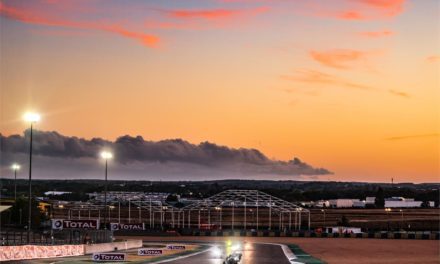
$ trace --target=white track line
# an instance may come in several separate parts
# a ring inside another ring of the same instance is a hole
[[[263,244],[276,245],[281,247],[283,251],[284,254],[288,260],[291,264],[301,264],[303,263],[299,262],[294,261],[298,258],[295,255],[288,246],[284,244],[272,243],[255,243],[258,244]]]

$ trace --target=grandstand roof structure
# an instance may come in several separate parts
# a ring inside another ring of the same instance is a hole
[[[301,211],[306,212],[310,211],[294,204],[281,199],[258,190],[227,190],[210,197],[209,197],[186,206],[181,209],[186,210],[195,210],[211,208],[228,207],[245,207],[252,208],[250,207],[271,208],[274,212],[291,213]]]
[[[207,222],[209,227],[213,224],[220,224],[221,227],[237,228],[245,229],[249,228],[258,230],[260,228],[273,229],[276,225],[279,230],[284,229],[301,229],[302,215],[306,216],[307,225],[310,230],[310,211],[304,208],[279,198],[257,190],[226,190],[208,198],[193,203],[184,207],[180,211],[188,216],[187,226],[191,226],[189,214],[196,213],[196,218],[199,222],[195,225],[199,228],[203,227],[203,222]],[[211,219],[220,219],[217,223]]]

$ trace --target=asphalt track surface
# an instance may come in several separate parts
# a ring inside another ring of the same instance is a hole
[[[242,243],[241,246],[242,258],[239,264],[289,264],[289,263],[280,246],[275,244]],[[225,258],[232,251],[223,243],[208,243],[213,247],[217,247],[221,252],[221,256],[214,256],[213,251],[209,250],[192,256],[186,257],[171,261],[163,262],[169,264],[222,264]],[[65,263],[71,264],[72,263],[99,263],[91,261],[91,255],[62,258],[40,259],[3,262],[4,263],[37,264],[45,264],[56,263],[60,264]],[[113,263],[111,262],[98,262],[101,263]],[[124,263],[130,263],[129,261]]]
[[[287,259],[283,252],[282,248],[278,245],[270,244],[264,244],[246,243],[246,244],[241,251],[242,253],[242,258],[239,264],[288,264],[290,263]],[[212,251],[208,250],[207,252],[201,253],[193,256],[180,259],[173,261],[165,262],[171,264],[222,264],[224,259],[224,258],[217,257],[213,256]],[[225,246],[219,246],[225,256]]]

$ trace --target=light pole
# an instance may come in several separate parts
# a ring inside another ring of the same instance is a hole
[[[110,205],[109,208],[110,212],[109,219],[108,218],[109,222],[111,222],[112,210],[116,207],[112,205]]]
[[[321,212],[323,212],[324,222],[324,229],[326,225],[326,213],[324,209],[321,209]]]
[[[17,186],[16,182],[17,178],[17,170],[21,169],[20,168],[20,165],[19,165],[15,163],[11,166],[11,167],[14,172],[14,200],[16,203],[17,197]]]
[[[222,211],[221,213],[222,208],[219,206],[217,206],[216,205],[215,210],[219,212],[220,217],[219,218],[220,222],[219,220],[220,224],[220,229],[222,229]]]
[[[234,231],[234,219],[235,221],[234,216],[234,202],[230,203],[232,204],[232,231]]]
[[[121,213],[120,208],[121,210],[121,204],[119,199],[118,204],[118,222],[120,225],[121,219]]]
[[[387,214],[387,230],[389,233],[390,226],[389,213],[391,210],[391,208],[385,208],[385,210]]]
[[[108,217],[107,198],[107,187],[108,169],[108,160],[112,158],[113,156],[111,152],[106,151],[102,151],[101,153],[101,157],[105,160],[105,178],[104,197],[105,208],[104,223],[104,229],[107,229],[107,225],[106,225]]]
[[[403,209],[398,210],[401,212],[401,226],[404,227],[404,217],[403,213],[404,215]]]
[[[31,185],[32,179],[32,154],[33,132],[33,124],[39,121],[41,117],[38,113],[29,112],[24,115],[24,120],[29,123],[30,123],[30,134],[29,155],[29,166],[28,195],[28,218],[27,239],[27,243],[30,244],[30,237],[31,227],[32,219],[31,221],[32,207],[31,202],[32,202],[31,198],[32,194],[32,183]]]

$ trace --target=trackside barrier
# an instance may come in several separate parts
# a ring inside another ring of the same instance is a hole
[[[380,232],[346,233],[327,233],[303,231],[285,231],[285,232],[277,230],[275,231],[266,230],[260,231],[237,231],[228,230],[216,231],[203,231],[193,230],[190,234],[194,236],[225,236],[258,237],[301,237],[324,238],[354,238],[358,239],[365,238],[388,239],[407,239],[430,240],[440,240],[440,233],[434,232],[425,232],[421,233],[419,232],[415,233],[407,232]]]
[[[135,248],[139,248],[143,246],[142,241],[143,240],[127,240],[127,241],[108,243],[96,244],[86,245],[84,246],[84,250],[85,254],[90,254],[98,252],[108,252],[118,250],[126,250]]]
[[[40,258],[65,257],[68,256],[75,256],[84,255],[84,245],[62,245],[52,246],[30,245],[25,245],[21,246],[0,246],[0,261],[5,261],[20,260]]]
[[[124,250],[142,247],[142,240],[126,240],[128,241],[118,242],[83,245],[62,245],[50,246],[34,245],[12,246],[0,246],[0,261],[22,260],[29,259],[49,258],[58,257],[78,256],[87,254],[107,252],[118,250]]]

